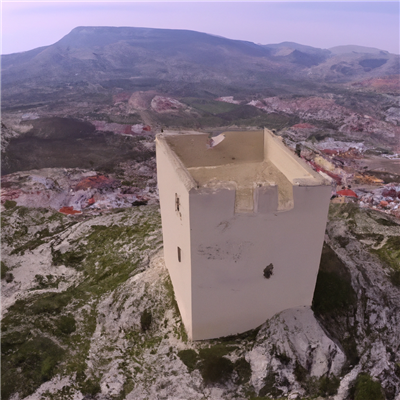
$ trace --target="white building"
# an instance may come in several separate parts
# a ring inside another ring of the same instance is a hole
[[[277,313],[288,308],[311,304],[316,281],[323,242],[331,189],[330,184],[287,148],[277,136],[264,128],[264,131],[226,132],[224,140],[213,148],[207,146],[208,134],[161,134],[156,137],[157,164],[165,258],[183,321],[190,338],[194,340],[212,338],[240,333],[258,326]]]

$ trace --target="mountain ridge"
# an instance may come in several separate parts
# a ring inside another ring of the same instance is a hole
[[[272,87],[284,87],[289,82],[306,82],[314,87],[327,82],[339,83],[396,74],[399,69],[399,57],[388,53],[379,53],[380,65],[374,62],[378,54],[352,53],[334,55],[328,50],[287,42],[276,45],[260,45],[246,41],[234,40],[195,31],[128,27],[77,27],[54,44],[25,52],[2,56],[2,92],[4,105],[8,105],[8,99],[28,90],[71,90],[70,85],[81,91],[88,84],[112,88],[158,90],[165,92],[174,91],[188,95],[208,87],[214,96],[257,90],[264,91]],[[371,67],[360,65],[365,59],[370,60]]]

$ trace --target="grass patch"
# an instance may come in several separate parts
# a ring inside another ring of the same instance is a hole
[[[23,206],[19,206],[17,209],[17,213],[20,217],[24,217],[29,214],[31,210],[27,207]]]
[[[400,271],[400,236],[393,236],[389,237],[385,244],[381,248],[377,249],[370,249],[370,251],[378,256],[383,262],[396,271]]]
[[[175,329],[175,333],[177,337],[186,343],[188,340],[187,332],[182,321],[178,305],[176,300],[172,282],[170,278],[169,273],[163,283],[166,290],[166,294],[169,301],[168,307],[173,309],[175,316],[179,318],[179,322]]]

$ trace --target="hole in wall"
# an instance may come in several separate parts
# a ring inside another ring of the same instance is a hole
[[[271,263],[263,270],[263,274],[264,278],[269,279],[273,274],[273,264]]]

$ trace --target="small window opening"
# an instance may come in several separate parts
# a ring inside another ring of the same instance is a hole
[[[175,196],[175,210],[179,212],[180,210],[180,200],[178,195],[176,193]]]
[[[178,261],[181,262],[181,248],[179,247],[177,247]]]

